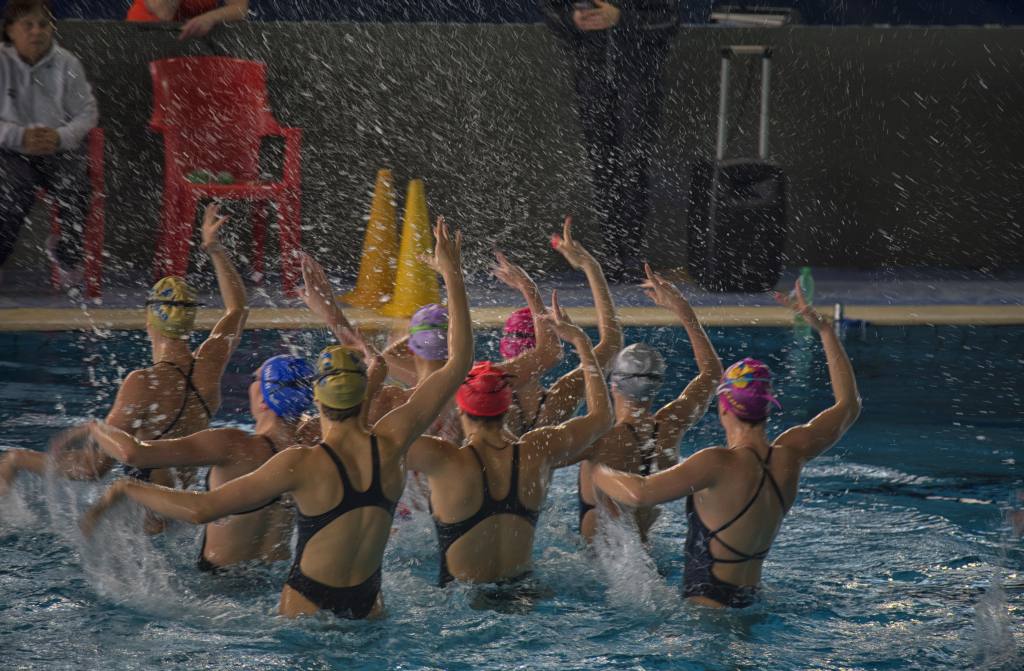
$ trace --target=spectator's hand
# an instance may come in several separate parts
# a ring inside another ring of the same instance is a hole
[[[43,127],[34,127],[25,129],[23,140],[23,149],[24,153],[32,155],[48,155],[56,153],[60,147],[60,138],[58,133],[54,129]]]
[[[194,17],[185,23],[178,37],[179,41],[202,37],[206,36],[213,28],[216,24],[216,20],[210,18],[205,14]]]
[[[594,8],[590,9],[574,10],[573,19],[575,26],[582,31],[597,31],[606,30],[618,25],[621,17],[620,10],[614,5],[602,0],[593,0]]]

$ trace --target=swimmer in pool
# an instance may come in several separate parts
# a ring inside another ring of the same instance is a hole
[[[91,426],[91,434],[98,447],[113,459],[137,469],[210,466],[204,487],[207,491],[253,471],[282,450],[297,443],[296,426],[313,402],[312,382],[315,372],[304,358],[279,354],[265,361],[256,372],[249,389],[250,412],[255,422],[254,432],[227,427],[204,430],[183,438],[143,441],[111,425],[96,423]],[[223,522],[205,525],[197,566],[199,570],[212,573],[230,565],[251,560],[276,561],[289,558],[293,514],[279,498],[250,510],[233,515]],[[95,507],[91,515],[98,516],[102,511]]]
[[[381,566],[395,507],[405,485],[406,455],[410,445],[431,425],[464,379],[472,363],[473,341],[466,293],[460,265],[461,235],[452,240],[442,219],[435,228],[435,264],[443,275],[449,299],[449,353],[445,365],[417,387],[408,400],[367,429],[361,414],[367,391],[367,376],[363,355],[342,345],[328,347],[319,355],[314,386],[314,400],[319,411],[323,442],[313,447],[295,446],[280,452],[254,471],[206,492],[185,492],[124,479],[115,482],[97,505],[105,509],[121,498],[129,498],[162,515],[200,525],[262,506],[287,493],[296,503],[297,548],[280,600],[279,612],[289,618],[325,610],[343,618],[361,619],[382,614]],[[329,289],[318,297],[326,303],[335,301]]]
[[[512,386],[507,372],[488,362],[476,364],[455,394],[466,438],[462,446],[434,437],[424,437],[414,443],[408,458],[408,466],[428,476],[431,494],[431,506],[440,545],[440,585],[456,580],[474,583],[505,583],[522,581],[531,572],[533,543],[537,519],[547,494],[553,470],[576,460],[578,454],[611,426],[611,407],[602,373],[596,361],[589,338],[560,308],[555,294],[548,326],[575,347],[580,357],[586,391],[588,413],[558,425],[538,428],[519,438],[507,429],[503,420],[512,402]]]
[[[772,440],[766,437],[766,423],[771,405],[778,403],[772,393],[770,369],[762,362],[748,358],[728,367],[717,390],[719,418],[726,434],[726,446],[700,450],[676,466],[647,477],[596,466],[592,474],[594,485],[616,501],[631,508],[647,507],[685,497],[688,525],[685,552],[683,596],[694,602],[715,607],[745,607],[753,604],[761,578],[762,564],[794,499],[803,465],[835,444],[859,416],[861,404],[852,366],[830,322],[806,303],[798,282],[794,299],[776,294],[778,300],[792,307],[821,337],[827,361],[835,403],[805,424],[791,428]]]
[[[194,354],[189,349],[188,339],[193,329],[198,307],[195,290],[181,277],[164,277],[153,286],[146,302],[146,328],[152,348],[153,365],[128,373],[104,422],[144,440],[182,437],[205,429],[221,403],[221,378],[230,357],[238,345],[248,313],[244,285],[218,236],[226,220],[215,203],[205,209],[202,227],[202,246],[213,263],[224,307],[224,314]],[[102,478],[117,463],[107,453],[91,448],[72,450],[60,449],[62,445],[79,443],[90,434],[89,425],[84,425],[65,432],[55,439],[52,460],[46,453],[27,450],[9,450],[0,459],[0,491],[5,490],[20,470],[43,474],[50,463],[62,476],[70,479],[89,480]],[[170,472],[163,469],[129,469],[127,473],[142,480],[171,486],[173,479]],[[150,532],[160,531],[160,523],[151,517],[146,523]]]
[[[665,360],[652,346],[642,342],[625,347],[613,360],[610,371],[611,393],[614,402],[616,425],[587,451],[588,459],[580,463],[578,483],[579,531],[589,542],[596,531],[598,514],[591,478],[592,465],[599,463],[621,471],[648,476],[672,466],[678,461],[678,445],[684,433],[704,416],[722,375],[722,364],[713,346],[689,303],[673,285],[654,273],[645,265],[647,279],[643,286],[648,296],[658,305],[674,313],[687,333],[698,367],[698,375],[686,385],[678,397],[652,414],[651,403],[664,382]],[[641,539],[646,543],[648,531],[658,517],[659,508],[639,507],[633,511]],[[618,507],[612,506],[606,510],[614,516]]]
[[[500,366],[513,376],[513,400],[506,421],[508,427],[517,437],[535,428],[560,424],[575,414],[584,396],[584,375],[581,368],[569,371],[546,390],[539,382],[541,376],[559,360],[561,352],[560,348],[551,357],[550,346],[540,338],[534,338],[535,333],[544,333],[543,327],[535,329],[532,315],[543,308],[536,288],[522,270],[499,255],[495,275],[511,287],[520,289],[530,306],[512,314],[506,322],[500,346],[502,355],[507,361]],[[593,349],[598,365],[603,369],[621,348],[623,343],[622,330],[615,313],[614,304],[601,266],[572,234],[572,218],[567,216],[564,221],[562,235],[552,236],[552,244],[574,270],[583,270],[587,279],[597,311],[599,342]],[[521,361],[530,361],[532,356],[537,365],[524,371]]]

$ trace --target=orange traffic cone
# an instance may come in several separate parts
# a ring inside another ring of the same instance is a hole
[[[439,302],[440,291],[435,271],[419,259],[421,255],[427,255],[432,252],[433,240],[431,232],[423,181],[416,178],[409,183],[407,193],[400,250],[393,299],[381,311],[382,315],[394,317],[409,317],[418,309],[426,304]]]
[[[396,268],[395,263],[398,244],[396,233],[396,215],[394,199],[392,174],[390,170],[380,169],[377,175],[370,213],[365,235],[362,255],[358,277],[354,290],[342,296],[341,300],[349,305],[367,308],[378,308],[384,302],[390,299],[394,284]]]

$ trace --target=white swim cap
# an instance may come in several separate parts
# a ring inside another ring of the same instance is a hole
[[[665,361],[659,352],[645,343],[636,343],[621,350],[612,362],[610,376],[613,388],[631,400],[644,401],[652,399],[661,387],[665,371]]]

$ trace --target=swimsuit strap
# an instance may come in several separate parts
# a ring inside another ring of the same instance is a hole
[[[494,500],[490,492],[488,480],[485,473],[486,469],[484,464],[479,454],[475,449],[471,443],[468,446],[480,468],[483,486],[483,490],[485,501],[485,506],[487,500]]]
[[[768,465],[772,452],[772,445],[766,458],[763,462],[752,448],[748,448],[754,455],[762,469],[762,476],[752,496],[741,510],[727,522],[708,534],[708,541],[715,539],[725,548],[739,557],[739,559],[721,559],[712,557],[713,561],[719,563],[741,563],[752,560],[764,559],[770,551],[770,547],[755,553],[747,553],[733,547],[717,535],[737,521],[753,506],[760,494],[767,480],[771,483],[782,505],[784,512],[787,508],[780,488],[768,469]]]
[[[178,412],[172,421],[154,439],[159,439],[163,437],[175,427],[183,415],[188,405],[190,394],[194,394],[199,401],[208,419],[213,416],[207,404],[194,384],[192,377],[196,362],[193,357],[189,370],[187,374],[176,364],[170,361],[160,361],[153,365],[165,364],[169,365],[175,370],[184,378],[186,386],[184,397]]]
[[[268,446],[272,453],[276,455],[279,452],[274,442],[270,437],[265,434],[262,434],[262,437],[266,442]]]
[[[502,503],[507,503],[518,502],[519,468],[519,442],[517,441],[513,446],[513,454],[511,468],[509,491],[502,501]]]
[[[644,451],[642,454],[643,463],[641,467],[641,473],[646,476],[650,475],[654,472],[654,468],[657,464],[657,457],[658,451],[657,446],[658,434],[660,427],[660,422],[655,422],[651,433],[642,444],[652,444],[654,448],[652,451]],[[637,448],[642,447],[640,437],[635,427],[631,422],[624,425],[628,428],[637,444]]]

